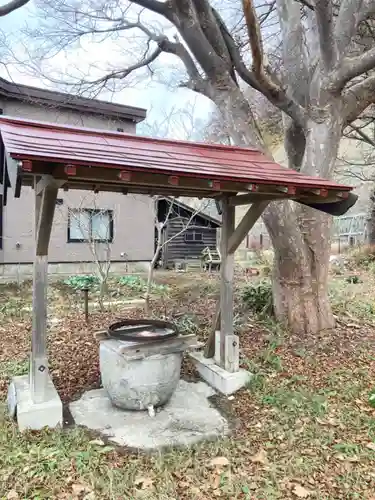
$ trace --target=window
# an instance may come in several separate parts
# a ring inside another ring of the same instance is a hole
[[[68,242],[87,242],[91,241],[100,242],[113,242],[113,212],[109,210],[80,209],[82,210],[70,210],[68,224]]]
[[[203,232],[199,230],[188,230],[185,234],[185,242],[190,243],[202,243],[203,241]]]

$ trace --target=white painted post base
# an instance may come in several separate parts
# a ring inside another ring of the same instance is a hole
[[[8,408],[10,416],[17,419],[19,430],[23,431],[28,429],[37,430],[47,427],[53,428],[63,425],[63,409],[61,400],[56,390],[50,377],[48,376],[44,397],[44,401],[36,403],[32,400],[29,375],[20,376],[14,377],[8,388]]]
[[[198,372],[204,381],[208,383],[212,387],[219,392],[225,395],[230,395],[237,391],[248,384],[253,374],[243,369],[240,369],[235,372],[230,372],[219,366],[215,362],[214,358],[205,358],[203,352],[193,352],[188,354],[193,361]]]

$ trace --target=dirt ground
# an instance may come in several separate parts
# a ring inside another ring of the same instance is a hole
[[[236,276],[235,324],[241,340],[241,364],[255,374],[250,384],[232,399],[218,398],[214,401],[236,426],[231,437],[211,443],[151,455],[137,454],[105,444],[82,429],[19,433],[5,415],[0,420],[0,498],[54,499],[58,498],[115,499],[286,499],[290,498],[333,499],[375,499],[375,411],[368,403],[368,395],[374,387],[375,303],[374,275],[367,271],[361,273],[358,282],[347,281],[347,275],[332,276],[331,292],[338,328],[315,337],[295,338],[269,318],[260,318],[249,311],[242,299],[247,282],[243,275]],[[80,295],[57,283],[50,290],[48,343],[51,373],[62,400],[66,403],[78,397],[84,390],[100,386],[98,363],[98,343],[93,334],[119,317],[142,317],[142,309],[92,313],[88,324],[79,306]],[[213,318],[218,288],[217,275],[158,274],[156,282],[163,287],[155,289],[152,307],[154,316],[176,320],[181,329],[197,333],[201,341],[206,338]],[[4,402],[10,376],[26,372],[31,330],[30,304],[31,296],[30,282],[20,286],[2,286],[0,290],[1,338],[0,363],[0,398]],[[196,378],[192,364],[184,360],[183,377]],[[125,290],[116,293],[134,296],[141,291]]]

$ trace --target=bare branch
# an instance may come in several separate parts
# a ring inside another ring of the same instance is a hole
[[[129,3],[134,3],[140,6],[159,14],[167,17],[167,14],[170,7],[170,3],[169,1],[163,2],[155,0],[128,0],[131,2]]]
[[[5,5],[0,6],[0,17],[1,17],[5,16],[18,9],[27,4],[30,0],[12,0],[12,1]]]
[[[176,34],[176,42],[174,43],[165,37],[162,41],[159,42],[159,48],[163,51],[174,55],[180,58],[185,67],[189,77],[189,82],[193,87],[203,80],[194,61],[192,57],[186,47],[181,43]]]
[[[356,136],[351,136],[347,134],[345,134],[347,138],[352,138],[358,140],[360,140],[374,147],[375,147],[375,140],[374,140],[366,133],[362,130],[362,128],[352,123],[348,127],[356,133]]]
[[[251,85],[257,90],[261,92],[274,104],[294,120],[294,121],[303,127],[305,115],[304,109],[289,96],[287,96],[282,88],[271,80],[264,70],[264,57],[259,24],[254,5],[252,0],[243,0],[243,8],[245,16],[249,39],[252,52],[253,64],[253,76],[250,72],[251,80],[256,80],[256,85]],[[241,64],[241,71],[243,69]]]
[[[345,57],[342,61],[338,70],[332,74],[332,81],[334,89],[339,91],[343,89],[347,82],[375,68],[375,46],[373,48],[356,57]]]
[[[315,10],[315,8],[313,4],[308,0],[295,0],[297,1],[309,9],[313,11]]]
[[[364,0],[341,0],[340,7],[335,26],[335,31],[334,35],[336,40],[336,44],[339,57],[346,54],[357,31],[358,26],[361,21],[366,18],[361,19],[361,16],[365,9],[363,3]],[[373,0],[367,0],[370,2]]]
[[[218,24],[215,19],[215,15],[212,8],[206,0],[192,0],[195,7],[202,30],[208,40],[218,55],[225,60],[229,61],[230,58],[229,53]]]
[[[375,102],[375,75],[367,78],[361,82],[350,87],[343,95],[343,107],[345,114],[344,123],[349,124],[358,118],[369,106]]]
[[[161,47],[157,47],[152,54],[140,61],[130,66],[124,70],[119,70],[111,72],[107,74],[102,77],[91,81],[85,80],[85,85],[99,85],[107,82],[112,79],[122,80],[129,76],[133,72],[143,67],[146,67],[156,60],[158,56],[162,53]],[[69,85],[75,85],[74,83]]]
[[[334,36],[333,23],[332,0],[315,0],[315,11],[319,35],[319,39],[320,51],[324,67],[327,73],[332,70],[337,60],[337,50]]]

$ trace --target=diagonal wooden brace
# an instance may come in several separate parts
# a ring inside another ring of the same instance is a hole
[[[246,236],[262,214],[270,202],[268,199],[260,202],[252,204],[236,228],[228,237],[227,250],[228,254],[234,254]],[[222,305],[220,297],[217,303],[213,327],[206,342],[204,354],[207,358],[213,357],[215,352],[215,332],[222,329],[221,328]],[[230,308],[233,308],[233,304],[231,304]],[[223,210],[227,207],[223,206]],[[233,313],[232,315],[232,321],[233,319]]]

